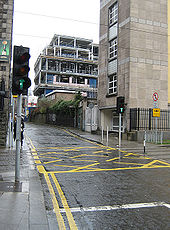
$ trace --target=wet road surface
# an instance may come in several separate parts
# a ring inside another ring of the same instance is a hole
[[[27,141],[30,143],[32,153],[35,163],[40,175],[43,187],[49,223],[51,229],[93,229],[97,230],[110,229],[160,229],[164,230],[170,228],[170,164],[165,161],[155,160],[137,153],[125,152],[121,153],[122,159],[120,159],[118,150],[113,147],[104,146],[81,138],[64,129],[45,125],[38,125],[27,123],[26,128]]]

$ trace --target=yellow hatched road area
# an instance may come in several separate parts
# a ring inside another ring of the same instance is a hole
[[[58,181],[55,174],[68,173],[78,173],[97,172],[108,171],[131,170],[138,170],[162,168],[170,168],[170,164],[164,161],[154,160],[146,156],[134,153],[129,153],[125,151],[119,151],[115,148],[110,147],[101,145],[91,141],[84,139],[64,130],[66,132],[76,138],[83,140],[93,145],[88,146],[70,147],[56,147],[38,148],[37,150],[28,136],[27,139],[31,145],[31,149],[34,160],[37,166],[38,172],[44,174],[52,199],[52,201],[58,224],[60,229],[66,229],[65,225],[59,206],[56,196],[55,191],[57,190],[65,211],[69,225],[70,229],[78,229],[69,207],[66,199]],[[113,156],[113,152],[115,156],[115,150],[118,156],[114,157]],[[47,167],[49,167],[47,172],[46,169]]]

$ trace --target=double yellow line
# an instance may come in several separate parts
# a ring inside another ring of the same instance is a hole
[[[50,192],[53,205],[57,220],[59,228],[59,229],[64,230],[66,229],[66,227],[62,216],[60,210],[58,202],[56,198],[55,192],[50,180],[49,175],[50,175],[53,180],[54,183],[61,200],[62,203],[65,210],[66,215],[68,220],[69,225],[71,230],[78,230],[74,219],[63,192],[59,183],[54,173],[47,173],[43,165],[41,165],[41,162],[37,153],[36,149],[31,140],[27,135],[27,138],[31,145],[31,148],[32,154],[36,164],[37,164],[37,168],[39,172],[39,173],[43,173],[44,176]]]

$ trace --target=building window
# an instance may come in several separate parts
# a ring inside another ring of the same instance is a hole
[[[60,82],[65,83],[69,83],[69,77],[65,76],[63,76],[60,78]]]
[[[116,22],[117,22],[118,18],[118,3],[117,2],[109,8],[109,24],[110,26]]]
[[[108,77],[108,91],[109,95],[112,94],[118,93],[117,92],[117,73],[114,73],[114,74]]]
[[[76,77],[72,77],[72,82],[73,84],[77,84],[77,78]]]
[[[85,84],[85,78],[83,77],[78,77],[77,80],[77,84]]]
[[[56,82],[60,82],[60,76],[58,75],[54,76],[56,77]]]
[[[117,57],[117,38],[115,38],[115,39],[110,41],[109,44],[109,58],[113,58]]]

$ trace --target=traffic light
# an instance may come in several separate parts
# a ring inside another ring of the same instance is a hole
[[[123,96],[119,96],[121,97],[117,97],[117,113],[119,114],[120,113],[124,113],[125,109],[125,102],[123,101],[125,101]]]
[[[13,59],[13,71],[12,90],[12,94],[15,95],[21,95],[19,94],[27,95],[28,91],[28,89],[31,85],[31,81],[28,75],[30,69],[29,66],[29,58],[30,60],[29,48],[21,46],[14,46]]]

